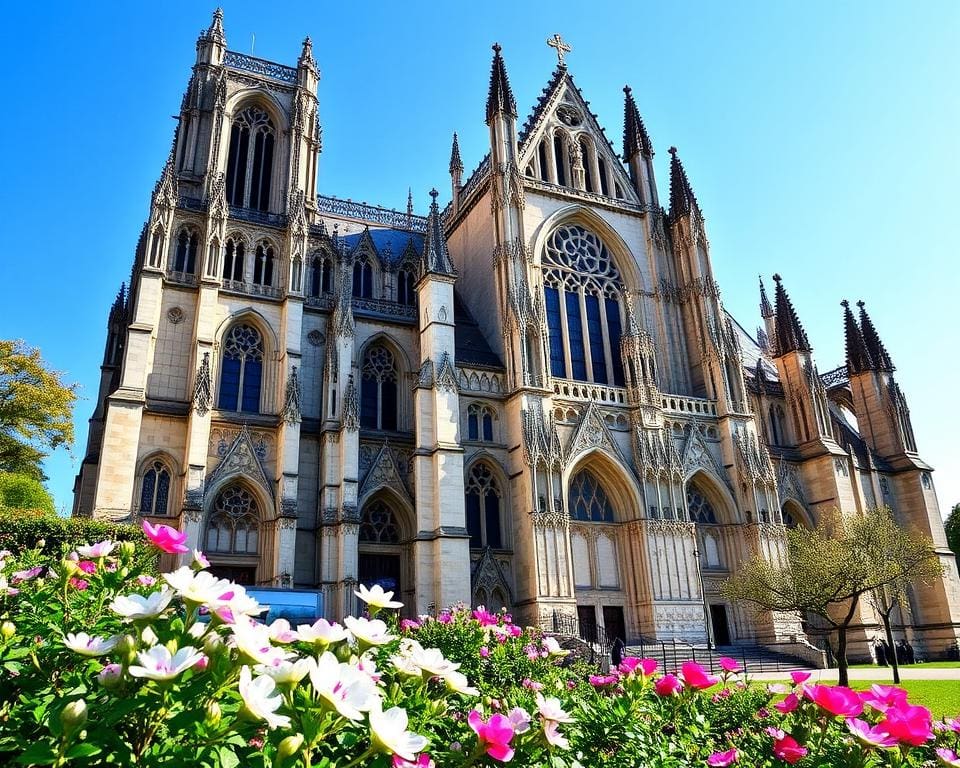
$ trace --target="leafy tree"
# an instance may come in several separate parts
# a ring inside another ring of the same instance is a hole
[[[38,510],[51,514],[55,513],[54,501],[49,493],[39,480],[28,475],[0,472],[0,507],[15,510]]]
[[[947,537],[948,545],[958,559],[958,564],[960,564],[960,502],[953,507],[945,522],[945,529]]]
[[[783,564],[773,563],[758,555],[723,584],[723,592],[729,599],[749,601],[761,609],[784,612],[811,613],[821,617],[838,633],[837,654],[840,685],[848,685],[847,632],[856,615],[861,599],[886,588],[889,595],[902,595],[911,581],[931,579],[939,572],[939,563],[931,542],[900,527],[887,508],[878,508],[856,515],[825,515],[814,529],[797,528],[786,532],[788,556]]]
[[[72,418],[72,408],[76,398],[77,384],[64,384],[61,373],[49,369],[41,357],[38,349],[28,347],[22,340],[0,340],[0,471],[27,475],[40,480],[45,479],[41,467],[41,462],[48,452],[62,445],[70,448],[74,437]]]

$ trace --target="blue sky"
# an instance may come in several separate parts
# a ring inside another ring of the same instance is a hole
[[[450,134],[457,129],[468,174],[484,154],[489,139],[483,120],[492,41],[500,41],[523,121],[549,77],[556,59],[544,40],[557,31],[573,45],[568,68],[619,150],[622,125],[622,85],[630,83],[653,141],[662,196],[667,188],[667,147],[677,145],[706,217],[714,265],[726,306],[751,331],[759,323],[756,280],[780,271],[812,341],[822,372],[843,363],[840,299],[864,300],[898,368],[897,378],[908,396],[921,453],[935,468],[942,509],[960,501],[960,414],[954,398],[960,370],[956,349],[960,232],[956,224],[960,106],[955,83],[960,66],[960,4],[953,2],[814,2],[542,3],[258,3],[228,2],[223,6],[229,48],[294,65],[304,36],[312,36],[322,76],[319,92],[324,145],[319,174],[320,192],[402,208],[412,186],[417,209],[424,213],[432,185],[447,195]],[[46,463],[57,505],[69,508],[73,477],[85,450],[86,424],[96,395],[107,311],[121,281],[126,278],[151,191],[168,152],[181,95],[190,73],[197,33],[208,25],[213,7],[195,1],[146,4],[17,4],[6,9],[2,59],[8,117],[0,123],[6,180],[0,187],[6,241],[0,337],[23,337],[83,389],[76,411],[78,444],[72,456],[61,450]]]

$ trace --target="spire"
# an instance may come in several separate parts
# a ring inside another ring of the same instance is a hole
[[[222,46],[226,46],[226,42],[223,24],[223,8],[217,7],[213,14],[211,23],[205,34],[206,39]]]
[[[858,301],[857,305],[860,310],[860,324],[862,336],[875,368],[880,371],[891,372],[895,370],[892,360],[885,348],[870,318],[865,309],[864,301]]]
[[[121,321],[124,317],[126,309],[127,294],[126,291],[126,284],[122,283],[109,314],[109,322]]]
[[[450,163],[449,168],[451,175],[460,174],[465,170],[461,159],[457,133],[454,131],[451,153]]]
[[[412,188],[408,187],[407,213],[408,219],[413,216],[413,211]]]
[[[762,278],[762,276],[759,276],[760,304],[761,317],[767,319],[774,316],[774,311],[767,296]]]
[[[430,193],[432,200],[427,220],[426,232],[423,249],[423,256],[424,272],[451,276],[456,274],[450,259],[443,231],[437,200],[438,193],[436,189],[432,189]]]
[[[777,356],[781,356],[789,352],[795,351],[810,352],[811,348],[806,334],[800,322],[790,299],[782,285],[782,279],[779,274],[775,274],[773,278],[776,284],[775,299],[775,324]]]
[[[628,86],[624,86],[625,99],[624,110],[624,142],[623,159],[629,161],[637,152],[641,152],[644,156],[649,157],[653,155],[652,144],[632,95],[632,89]]]
[[[316,63],[313,54],[312,39],[308,36],[304,40],[302,46],[302,51],[298,61],[298,67],[303,67],[305,66],[315,71],[316,71]]]
[[[841,303],[844,309],[844,322],[846,353],[846,362],[849,374],[854,375],[874,368],[873,361],[865,342],[864,337],[849,307],[849,303],[845,298]]]
[[[497,113],[502,112],[509,116],[517,117],[516,103],[510,87],[503,59],[500,54],[501,46],[496,42],[492,47],[494,54],[491,71],[489,91],[486,108],[486,121],[488,125]]]
[[[677,155],[677,147],[670,147],[669,152],[671,156],[670,173],[670,217],[674,220],[680,216],[688,214],[693,209],[700,210],[682,164]]]

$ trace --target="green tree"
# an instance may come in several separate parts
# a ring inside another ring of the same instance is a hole
[[[55,508],[53,499],[41,482],[35,478],[27,475],[4,472],[0,472],[0,507],[12,510],[39,510],[51,514],[55,514]]]
[[[951,512],[945,522],[945,529],[949,547],[957,558],[960,565],[960,502],[953,507]]]
[[[784,563],[772,563],[758,554],[723,584],[723,593],[730,599],[747,601],[764,610],[797,613],[810,613],[822,617],[837,633],[837,655],[840,685],[848,685],[847,634],[862,599],[886,588],[889,594],[902,595],[909,583],[930,578],[939,571],[939,563],[931,542],[900,527],[887,508],[878,508],[856,515],[841,516],[838,512],[823,516],[814,529],[797,528],[786,532],[788,557]]]
[[[27,475],[43,481],[41,462],[48,452],[62,445],[69,449],[74,439],[72,410],[76,397],[77,384],[64,384],[61,374],[48,368],[37,349],[29,347],[21,340],[0,340],[0,471]]]

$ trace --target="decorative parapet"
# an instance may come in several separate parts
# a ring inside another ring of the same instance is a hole
[[[700,417],[717,417],[716,401],[709,399],[670,394],[661,394],[661,406],[665,412]]]
[[[352,306],[355,315],[371,314],[415,321],[417,317],[417,310],[415,306],[402,304],[393,301],[378,299],[364,299],[353,297]]]
[[[273,79],[286,83],[297,84],[297,69],[256,57],[228,50],[224,55],[223,65]]]
[[[222,282],[222,289],[237,292],[255,296],[259,296],[278,299],[283,297],[283,289],[270,286],[266,286],[225,279]]]
[[[627,405],[627,390],[622,387],[615,387],[563,379],[552,378],[551,383],[554,394],[559,398],[611,405]]]
[[[380,224],[398,229],[422,233],[426,232],[428,220],[424,217],[386,208],[348,200],[344,200],[331,196],[318,196],[316,203],[319,212],[366,222]]]

